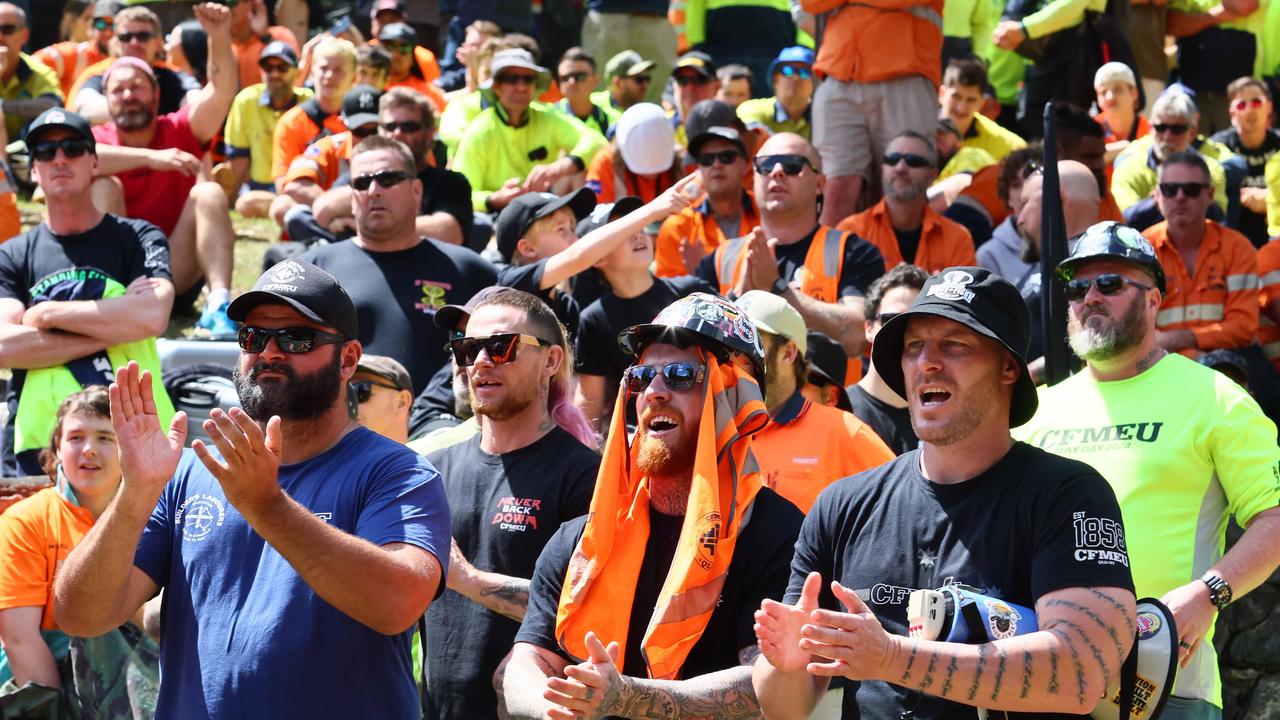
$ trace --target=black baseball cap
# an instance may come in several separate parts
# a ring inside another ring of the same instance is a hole
[[[694,72],[707,79],[715,79],[717,67],[710,55],[700,51],[689,51],[679,57],[671,75],[676,76],[689,71]]]
[[[848,356],[842,346],[837,342],[821,332],[810,330],[806,333],[807,344],[805,356],[809,366],[809,382],[832,385],[838,388],[837,407],[847,412],[852,412],[852,406],[845,387],[845,382],[848,366]]]
[[[689,155],[696,158],[705,144],[713,140],[724,140],[734,145],[745,156],[747,151],[740,133],[733,127],[713,126],[695,136],[690,137],[688,144]]]
[[[96,142],[89,123],[83,116],[59,107],[55,107],[45,111],[28,125],[23,139],[29,148],[38,143],[44,134],[58,128],[66,129],[74,133],[80,138],[89,143],[90,151],[96,154]]]
[[[260,66],[262,61],[271,58],[277,58],[284,61],[293,67],[298,67],[298,60],[296,52],[287,44],[281,41],[272,41],[266,45],[260,53],[258,61]]]
[[[872,351],[872,363],[884,382],[900,396],[907,397],[901,361],[906,327],[911,318],[926,315],[939,316],[961,324],[982,335],[997,341],[1013,354],[1022,371],[1014,386],[1009,421],[1009,427],[1018,427],[1032,418],[1038,406],[1038,397],[1025,360],[1030,340],[1030,317],[1027,305],[1016,288],[1001,277],[983,268],[966,266],[946,268],[928,280],[909,309],[885,323],[876,336]]]
[[[373,86],[361,84],[353,87],[344,95],[342,103],[341,116],[347,129],[354,129],[366,124],[378,122],[378,110],[381,93]]]
[[[412,26],[402,22],[397,22],[385,25],[381,29],[378,38],[379,42],[396,42],[408,45],[417,45],[417,33]]]
[[[581,238],[593,231],[638,209],[644,205],[644,201],[636,196],[625,196],[612,203],[597,204],[585,218],[581,219],[577,226],[576,231],[577,236]]]
[[[463,305],[446,305],[436,310],[433,320],[436,326],[452,333],[464,333],[464,323],[468,321],[472,312],[480,302],[502,291],[512,289],[502,286],[489,286],[479,291],[474,295]]]
[[[273,266],[261,275],[251,290],[235,298],[228,307],[227,314],[232,320],[243,323],[254,308],[264,304],[282,304],[290,307],[311,321],[335,328],[341,335],[351,340],[358,339],[358,316],[352,300],[336,279],[326,271],[308,262],[298,259],[287,259]]]
[[[510,262],[518,242],[536,220],[544,218],[565,207],[569,207],[574,213],[575,221],[579,221],[595,208],[595,193],[588,188],[583,187],[568,195],[561,196],[544,192],[524,194],[511,201],[500,213],[495,223],[495,233],[497,248],[504,261]]]
[[[1128,226],[1112,221],[1104,221],[1090,226],[1074,243],[1070,255],[1058,264],[1056,271],[1062,281],[1070,281],[1081,266],[1094,261],[1107,260],[1121,262],[1138,268],[1151,275],[1161,293],[1166,291],[1166,279],[1164,271],[1153,246],[1140,232]]]
[[[714,127],[730,128],[737,131],[740,136],[745,132],[746,128],[732,106],[722,101],[711,99],[707,99],[696,104],[690,109],[688,117],[684,118],[686,136],[692,145],[693,140],[700,137]]]

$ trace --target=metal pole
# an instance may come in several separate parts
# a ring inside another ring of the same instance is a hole
[[[1061,196],[1058,168],[1058,150],[1056,142],[1055,103],[1051,99],[1044,108],[1044,156],[1040,261],[1041,279],[1043,340],[1046,383],[1053,385],[1067,378],[1070,372],[1070,355],[1066,341],[1066,302],[1061,284],[1053,270],[1067,255],[1067,243],[1064,212]]]

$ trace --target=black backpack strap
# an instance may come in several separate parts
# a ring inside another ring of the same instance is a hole
[[[319,105],[317,100],[313,97],[303,102],[301,105],[303,111],[314,124],[319,128],[319,132],[307,141],[308,146],[309,145],[326,136],[333,134],[325,125],[328,116]]]
[[[424,719],[428,716],[427,702],[428,698],[427,681],[427,648],[425,614],[418,617],[417,626],[421,649],[421,660],[420,671],[418,679],[419,683],[420,705]]]

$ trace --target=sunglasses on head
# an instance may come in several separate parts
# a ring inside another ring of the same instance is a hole
[[[90,146],[88,142],[82,139],[66,138],[61,140],[36,142],[30,149],[31,157],[38,161],[51,161],[55,158],[57,150],[61,149],[65,157],[69,159],[78,158],[84,155],[90,151]]]
[[[1064,289],[1066,299],[1071,302],[1080,302],[1084,300],[1091,286],[1096,286],[1099,293],[1105,296],[1113,296],[1123,291],[1126,285],[1136,287],[1142,290],[1151,290],[1152,286],[1142,284],[1115,273],[1105,273],[1091,279],[1079,278],[1068,281]]]
[[[494,77],[494,83],[506,85],[526,85],[530,86],[534,84],[536,80],[535,75],[515,74],[504,74]]]
[[[403,121],[401,122],[383,122],[380,126],[383,131],[389,134],[399,133],[412,134],[422,131],[425,127],[423,123],[415,121]]]
[[[795,154],[779,154],[775,155],[757,156],[754,161],[755,172],[766,175],[772,174],[774,168],[781,166],[784,173],[789,176],[795,176],[800,174],[806,166],[812,168],[815,173],[820,171],[806,156]]]
[[[1186,133],[1190,126],[1187,124],[1167,124],[1161,123],[1159,124],[1153,124],[1152,126],[1155,132],[1159,134],[1168,133],[1179,135]]]
[[[560,74],[558,77],[559,82],[564,83],[574,82],[579,83],[585,82],[590,75],[590,72],[580,71]]]
[[[796,77],[802,80],[809,80],[812,76],[812,72],[811,68],[788,65],[784,65],[777,71],[785,77]]]
[[[313,351],[317,346],[327,344],[340,344],[348,341],[346,337],[332,333],[305,327],[296,327],[272,329],[244,326],[238,332],[238,342],[241,349],[251,353],[260,353],[264,351],[270,339],[274,337],[277,345],[282,352],[289,354],[304,354]]]
[[[659,366],[655,365],[634,365],[627,368],[623,377],[627,389],[630,393],[637,394],[644,392],[660,372],[667,388],[673,391],[682,391],[690,389],[705,379],[706,365],[690,361],[678,361]]]
[[[370,380],[354,380],[349,383],[355,391],[357,402],[361,404],[368,402],[372,395],[372,389],[374,386],[398,391],[400,389],[393,385],[380,383]]]
[[[705,167],[711,167],[717,160],[723,165],[729,165],[735,162],[741,157],[741,153],[735,149],[716,152],[706,152],[698,154],[696,158],[698,165]]]
[[[382,189],[389,189],[409,179],[408,173],[400,170],[389,170],[371,174],[358,176],[351,180],[351,185],[357,192],[366,192],[375,181]]]
[[[10,36],[25,28],[21,25],[15,24],[0,24],[0,36]]]
[[[924,168],[932,165],[931,161],[926,157],[912,153],[889,153],[884,156],[884,165],[891,167],[895,167],[901,162],[905,161],[909,168]]]
[[[113,20],[106,18],[96,18],[92,20],[92,25],[96,30],[101,31],[108,30],[113,28]]]
[[[1248,108],[1262,108],[1265,102],[1263,98],[1253,98],[1248,100],[1242,99],[1231,102],[1231,107],[1238,112],[1242,112]]]
[[[1158,185],[1161,195],[1167,199],[1171,199],[1175,198],[1180,190],[1187,197],[1191,198],[1200,196],[1208,185],[1205,183],[1193,182],[1179,183],[1165,182]]]
[[[151,41],[156,35],[150,31],[138,31],[130,33],[117,33],[116,36],[121,43],[128,44],[133,42],[144,43]],[[0,26],[0,30],[4,29]]]
[[[497,365],[511,362],[516,359],[517,349],[520,345],[550,347],[552,343],[536,336],[520,333],[504,333],[483,337],[460,337],[450,340],[446,345],[446,349],[452,353],[456,364],[465,367],[473,365],[482,350],[486,352],[491,363]]]

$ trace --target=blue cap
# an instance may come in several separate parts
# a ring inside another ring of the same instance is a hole
[[[802,64],[808,67],[812,68],[815,58],[814,50],[801,46],[792,46],[783,49],[779,54],[771,63],[768,72],[771,79],[779,64]]]

